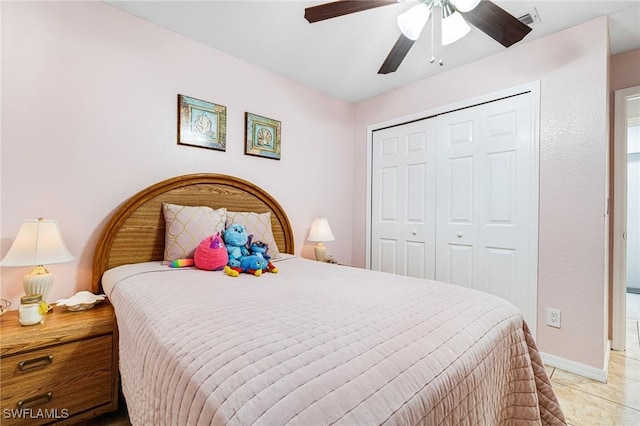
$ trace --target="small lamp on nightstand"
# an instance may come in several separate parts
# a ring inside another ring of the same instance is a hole
[[[335,238],[332,232],[329,224],[327,218],[318,217],[314,219],[311,228],[308,239],[310,241],[318,242],[314,248],[316,260],[320,261],[324,261],[326,256],[326,248],[323,243],[325,241],[333,241]]]
[[[69,251],[62,237],[57,221],[49,219],[25,219],[9,251],[0,263],[0,266],[15,267],[34,266],[30,273],[24,276],[23,281],[24,290],[26,295],[41,294],[45,303],[53,283],[54,276],[42,265],[71,261],[73,257]]]

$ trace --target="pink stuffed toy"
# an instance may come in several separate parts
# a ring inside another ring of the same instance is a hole
[[[199,245],[195,250],[194,259],[195,264],[198,269],[213,271],[214,270],[222,270],[228,264],[228,254],[222,238],[219,232],[202,240]]]

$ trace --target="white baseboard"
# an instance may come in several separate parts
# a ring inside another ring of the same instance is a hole
[[[605,352],[605,369],[600,369],[554,355],[542,352],[540,352],[541,357],[544,364],[575,374],[601,382],[606,383],[607,381],[608,370],[610,350],[610,341],[608,341]]]

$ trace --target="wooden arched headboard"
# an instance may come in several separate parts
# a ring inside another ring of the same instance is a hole
[[[278,202],[270,195],[257,185],[236,177],[219,174],[190,174],[165,180],[144,189],[130,198],[114,213],[99,238],[93,258],[92,291],[101,292],[101,277],[106,270],[124,264],[163,260],[165,229],[162,204],[167,203],[191,206],[206,206],[214,208],[226,208],[231,211],[257,212],[258,213],[271,212],[271,222],[273,234],[279,251],[290,254],[294,253],[294,237],[288,217]]]

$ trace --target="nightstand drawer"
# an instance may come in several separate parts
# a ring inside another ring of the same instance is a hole
[[[1,373],[0,377],[2,385],[1,406],[3,414],[2,424],[17,424],[26,420],[32,425],[35,419],[45,423],[55,418],[63,419],[90,407],[111,402],[112,356],[112,334],[99,337],[55,346],[22,354],[2,358]],[[17,410],[14,415],[7,416],[7,410]],[[45,417],[32,418],[40,414]]]

